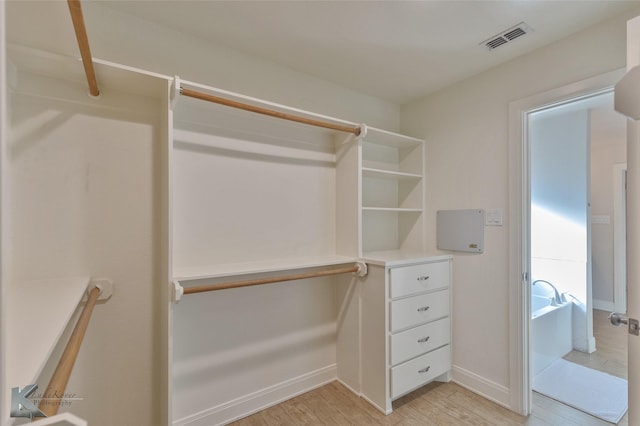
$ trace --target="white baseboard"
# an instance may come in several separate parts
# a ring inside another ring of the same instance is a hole
[[[361,392],[355,389],[345,382],[343,381],[338,377],[336,380],[343,386],[353,393],[359,397],[363,396],[362,395]]]
[[[457,366],[453,366],[452,373],[452,381],[465,388],[506,408],[511,409],[510,404],[510,393],[508,388],[504,386],[491,381],[485,378],[467,370]]]
[[[615,311],[614,304],[612,301],[607,301],[595,299],[593,299],[592,302],[593,308],[599,310],[608,311],[606,312],[611,312]]]
[[[323,368],[269,387],[244,396],[173,421],[173,426],[207,426],[227,424],[287,400],[336,380],[337,376],[337,368],[334,364]]]

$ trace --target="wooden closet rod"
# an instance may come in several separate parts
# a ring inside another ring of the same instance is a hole
[[[96,97],[100,95],[94,69],[92,57],[85,25],[80,0],[67,0],[80,52],[89,88],[90,95]]]
[[[38,406],[39,410],[49,417],[57,414],[62,402],[67,384],[70,376],[87,328],[95,305],[101,292],[100,287],[93,287],[89,293],[87,301],[77,322],[45,392]]]
[[[219,104],[252,112],[287,120],[306,124],[349,133],[359,136],[361,132],[361,128],[357,126],[355,127],[337,124],[284,113],[277,111],[240,102],[227,99],[209,94],[180,87],[180,94],[185,96]]]
[[[184,288],[184,294],[198,293],[219,290],[258,285],[267,284],[278,282],[288,281],[325,276],[335,275],[362,271],[362,267],[357,264],[353,266],[337,268],[314,272],[295,274],[277,277],[264,278],[242,281],[230,282],[206,285],[189,287]]]

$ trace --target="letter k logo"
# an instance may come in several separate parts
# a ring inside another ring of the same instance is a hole
[[[36,391],[38,387],[36,384],[31,384],[26,386],[21,390],[17,387],[12,388],[12,393],[10,413],[10,417],[26,417],[31,419],[34,417],[46,417],[46,415],[38,409],[28,397]]]

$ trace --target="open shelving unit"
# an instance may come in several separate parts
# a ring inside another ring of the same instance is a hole
[[[424,141],[414,138],[377,129],[370,127],[362,143],[361,166],[360,165],[362,201],[361,209],[362,236],[361,240],[362,256],[367,258],[367,253],[382,251],[410,251],[421,252],[424,248],[423,234],[424,230]]]

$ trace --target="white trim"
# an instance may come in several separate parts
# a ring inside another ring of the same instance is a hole
[[[363,394],[359,394],[360,397],[369,403],[372,407],[376,409],[380,412],[385,415],[388,415],[392,413],[392,409],[386,410],[371,399],[367,397],[367,396]]]
[[[528,247],[523,246],[524,242],[529,240],[528,235],[529,212],[527,208],[523,208],[522,197],[529,198],[529,189],[525,184],[528,179],[528,153],[523,150],[522,141],[527,129],[526,110],[530,107],[524,100],[509,104],[509,268],[509,347],[510,407],[513,411],[527,416],[531,411],[531,398],[526,390],[531,388],[529,381],[529,354],[528,350],[530,306],[528,292],[523,290],[529,281],[530,260],[528,254]]]
[[[0,394],[4,396],[0,400],[0,424],[5,424],[9,418],[10,406],[10,392],[4,392],[9,389],[9,385],[6,381],[6,369],[5,362],[6,344],[5,340],[7,335],[5,314],[7,298],[5,296],[6,288],[5,281],[8,276],[6,269],[5,246],[8,236],[4,233],[8,230],[6,215],[6,206],[7,194],[5,187],[7,169],[6,164],[6,152],[8,132],[7,127],[9,122],[8,111],[7,80],[7,69],[11,69],[11,64],[7,64],[6,43],[6,12],[5,8],[6,2],[2,0],[0,4],[0,65],[0,110],[0,354],[4,355],[0,357],[0,385],[2,390]]]
[[[530,300],[528,289],[530,266],[529,226],[530,216],[528,201],[530,197],[529,180],[529,147],[526,141],[526,115],[531,112],[579,98],[592,96],[598,92],[609,90],[623,76],[623,69],[610,72],[513,102],[509,103],[509,273],[509,345],[510,409],[524,415],[530,414],[532,405],[531,396],[529,355]]]
[[[613,165],[613,213],[614,265],[614,297],[611,309],[607,310],[625,314],[627,311],[627,288],[626,263],[627,259],[626,252],[626,175],[627,167],[626,163],[622,163]]]
[[[472,372],[457,366],[454,366],[452,370],[452,381],[461,386],[473,392],[506,408],[510,408],[510,393],[508,388],[504,386],[489,380]]]
[[[338,367],[334,364],[249,394],[228,402],[201,411],[173,421],[173,426],[209,426],[227,424],[273,406],[336,380]]]

